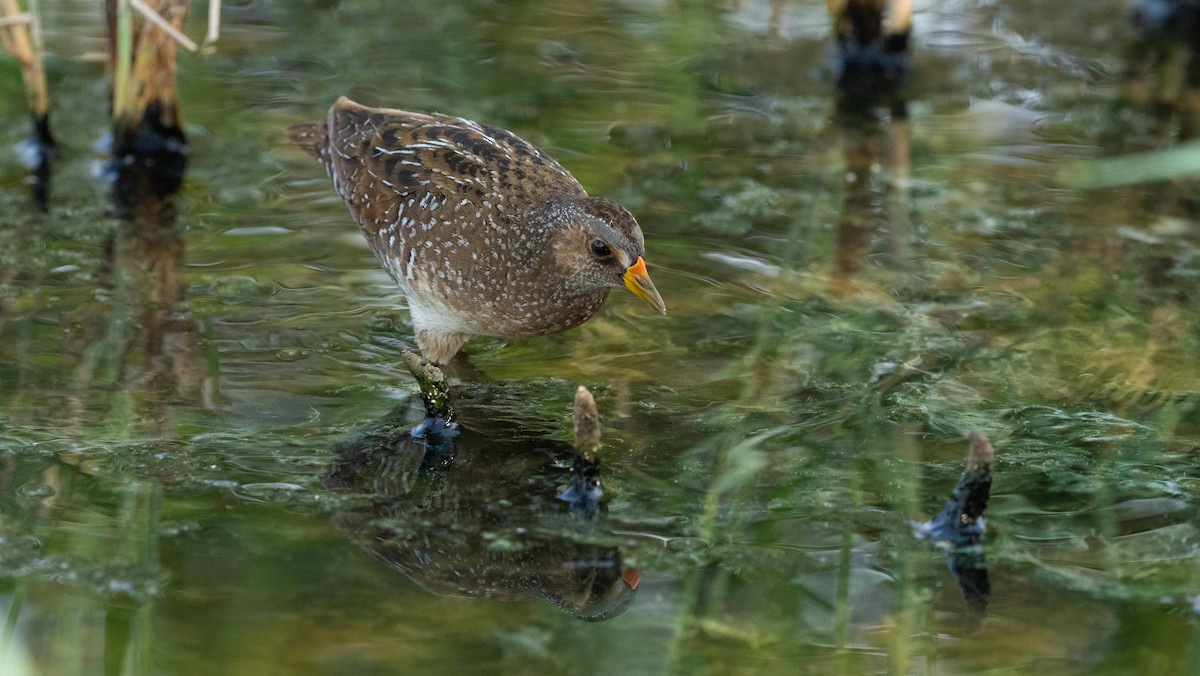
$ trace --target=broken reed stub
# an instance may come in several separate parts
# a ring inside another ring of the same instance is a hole
[[[600,444],[600,426],[598,410],[593,396],[587,388],[578,386],[574,400],[573,415],[575,458],[570,471],[570,479],[567,485],[561,488],[556,497],[569,504],[569,512],[574,517],[590,520],[596,518],[604,494],[600,484],[600,468],[597,455]]]
[[[978,528],[980,539],[985,528],[983,517],[990,495],[991,479],[991,470],[994,459],[994,450],[988,438],[979,432],[973,430],[968,433],[969,446],[968,451],[967,466],[951,498],[952,503],[957,501],[957,507],[961,513],[959,517],[960,525],[963,529]]]
[[[594,460],[600,446],[600,424],[598,410],[593,396],[587,388],[581,385],[577,389],[573,410],[573,420],[576,451],[589,461]]]
[[[916,526],[915,536],[929,541],[943,553],[967,604],[967,629],[969,633],[978,630],[985,618],[990,600],[990,583],[983,543],[986,527],[984,516],[990,494],[992,464],[994,460],[994,449],[986,436],[972,430],[968,435],[969,446],[966,469],[940,513],[930,521]]]
[[[950,549],[962,549],[979,545],[986,531],[984,515],[989,499],[992,480],[991,470],[994,459],[994,449],[986,436],[972,430],[968,435],[969,448],[966,468],[942,510],[934,519],[919,526],[916,532],[918,537],[928,538],[940,547]]]
[[[994,460],[994,450],[988,438],[979,432],[973,430],[968,433],[969,444],[967,470],[971,473],[979,473],[989,469]]]

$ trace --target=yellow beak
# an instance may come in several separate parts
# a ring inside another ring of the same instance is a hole
[[[646,267],[644,259],[639,256],[635,264],[629,267],[623,275],[623,280],[626,287],[632,292],[664,315],[666,314],[666,307],[649,276]]]

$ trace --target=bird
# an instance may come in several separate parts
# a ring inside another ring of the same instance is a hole
[[[364,106],[343,96],[333,104],[324,120],[294,125],[288,129],[290,140],[325,166],[334,186],[382,264],[407,297],[418,350],[433,363],[446,365],[469,337],[481,335],[511,339],[553,334],[578,326],[597,313],[612,288],[624,286],[665,316],[667,309],[646,268],[644,235],[632,214],[612,199],[589,196],[576,179],[547,153],[508,130],[449,115]]]

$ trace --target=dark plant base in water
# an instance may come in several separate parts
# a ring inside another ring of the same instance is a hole
[[[990,598],[990,583],[982,540],[987,531],[983,516],[990,495],[991,467],[994,457],[994,451],[988,438],[972,430],[968,436],[970,446],[967,468],[943,509],[934,519],[920,526],[917,533],[918,537],[929,539],[945,553],[949,569],[957,580],[967,605],[969,629],[974,630],[982,624]]]
[[[567,485],[557,494],[557,498],[567,503],[569,512],[572,516],[584,519],[593,519],[598,515],[603,492],[600,486],[600,466],[598,460],[592,460],[577,454],[571,468],[571,478]]]
[[[911,69],[908,50],[909,30],[908,18],[892,18],[902,22],[897,32],[886,32],[883,9],[880,3],[850,1],[846,4],[837,18],[836,39],[837,51],[834,68],[834,78],[837,89],[837,112],[844,121],[862,117],[874,117],[875,108],[886,107],[893,117],[900,118],[907,117],[907,84]]]
[[[1140,0],[1131,12],[1131,20],[1138,29],[1141,37],[1126,47],[1123,81],[1121,85],[1122,99],[1144,108],[1158,123],[1154,133],[1162,143],[1172,143],[1176,140],[1190,140],[1200,136],[1200,0]]]
[[[459,434],[457,424],[444,417],[427,417],[410,432],[411,437],[423,441],[424,453],[419,470],[425,472],[448,469],[456,456],[454,440]],[[429,408],[428,400],[423,393],[422,398],[426,403],[426,408]]]
[[[838,45],[837,67],[835,71],[837,91],[837,113],[845,122],[864,117],[874,117],[875,109],[886,108],[891,116],[899,119],[907,117],[907,85],[912,66],[907,51],[892,51],[885,44],[875,43],[864,45],[847,41]]]
[[[1155,32],[1177,36],[1195,41],[1195,47],[1200,50],[1200,33],[1196,32],[1200,25],[1200,3],[1195,0],[1139,0],[1132,10],[1132,19],[1134,23],[1148,33]]]
[[[53,162],[56,151],[56,145],[50,130],[48,115],[33,115],[34,136],[22,145],[32,170],[31,185],[33,199],[36,207],[44,213],[48,211],[50,186],[52,174]]]
[[[108,174],[112,184],[112,196],[118,209],[125,210],[132,209],[148,198],[165,198],[177,193],[182,183],[187,165],[188,149],[186,138],[181,128],[163,122],[167,117],[164,104],[156,101],[147,106],[139,123],[135,126],[127,124],[125,120],[118,120],[114,128],[113,149]]]

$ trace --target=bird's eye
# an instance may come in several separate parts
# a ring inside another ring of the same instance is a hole
[[[608,257],[612,255],[611,248],[603,241],[598,239],[591,242],[591,249],[594,254],[599,257]]]

